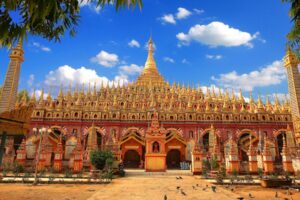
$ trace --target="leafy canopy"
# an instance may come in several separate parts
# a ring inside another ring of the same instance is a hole
[[[142,5],[142,0],[54,0],[0,0],[0,47],[10,47],[18,41],[28,37],[28,35],[33,35],[40,36],[50,41],[54,40],[58,43],[67,31],[72,36],[74,36],[76,32],[76,28],[80,19],[80,3],[85,2],[94,3],[98,6],[103,7],[110,4],[115,6],[116,10],[126,7],[133,8],[138,4],[141,9]]]
[[[99,170],[103,170],[106,166],[107,164],[109,168],[112,163],[113,157],[113,153],[110,151],[92,151],[90,155],[90,159],[93,166]]]
[[[292,4],[289,12],[289,16],[291,17],[293,24],[293,26],[288,34],[287,33],[288,45],[290,46],[299,53],[300,37],[300,1],[298,0],[281,0],[284,2]]]

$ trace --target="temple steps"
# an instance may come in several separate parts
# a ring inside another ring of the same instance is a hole
[[[189,170],[168,170],[165,172],[145,172],[145,170],[143,169],[125,169],[126,175],[127,176],[191,176],[193,175],[191,171]]]

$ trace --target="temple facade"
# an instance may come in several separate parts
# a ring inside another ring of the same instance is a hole
[[[184,162],[191,163],[193,173],[201,172],[202,160],[214,157],[221,163],[225,163],[227,171],[251,172],[255,173],[260,168],[270,173],[276,170],[291,167],[285,161],[289,162],[290,155],[297,145],[294,134],[290,103],[287,99],[281,103],[276,95],[274,103],[267,98],[264,104],[259,95],[256,101],[252,96],[246,101],[241,90],[237,96],[235,92],[219,90],[208,88],[204,91],[189,85],[182,85],[165,81],[159,72],[153,54],[153,42],[151,38],[148,43],[148,56],[143,71],[135,82],[127,84],[115,83],[111,86],[100,83],[89,85],[86,91],[84,85],[79,89],[77,85],[74,91],[70,89],[66,92],[61,88],[57,97],[53,98],[50,92],[45,96],[44,91],[38,100],[32,95],[30,102],[35,105],[31,117],[29,130],[18,149],[16,159],[25,165],[31,165],[37,157],[38,149],[40,145],[39,169],[53,167],[57,172],[70,167],[76,172],[90,166],[89,155],[91,151],[99,149],[108,149],[113,151],[116,163],[123,162],[126,168],[141,168],[147,171],[163,171],[180,167],[180,163]],[[9,152],[3,156],[9,157]],[[16,105],[25,104],[20,102]]]

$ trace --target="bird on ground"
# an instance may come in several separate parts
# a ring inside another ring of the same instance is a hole
[[[164,195],[164,200],[167,200],[167,195]]]
[[[231,192],[234,192],[234,188],[231,188]]]
[[[279,196],[277,191],[276,190],[275,197],[276,198],[280,197]]]
[[[199,187],[199,184],[196,184],[197,187]]]
[[[180,175],[179,178],[179,179],[183,179]]]
[[[176,177],[177,180],[181,178],[177,177]]]
[[[206,191],[206,188],[201,189],[204,191]]]
[[[195,186],[192,186],[193,189],[196,190]]]
[[[245,199],[243,198],[245,197],[239,197],[236,199],[241,200]]]
[[[188,195],[182,190],[181,189],[181,194],[185,196]]]
[[[211,186],[212,191],[215,192],[216,192],[216,186]]]
[[[248,194],[249,198],[254,198],[254,195],[253,197],[251,193]]]
[[[177,190],[180,189],[180,186],[177,186],[176,188]]]

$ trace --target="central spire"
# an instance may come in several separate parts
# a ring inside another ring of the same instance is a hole
[[[159,74],[153,54],[154,52],[154,45],[151,35],[148,42],[148,56],[146,61],[145,66],[140,76],[137,81],[137,84],[140,85],[144,84],[145,85],[153,84],[154,85],[158,85],[164,83],[164,81],[163,77]]]

